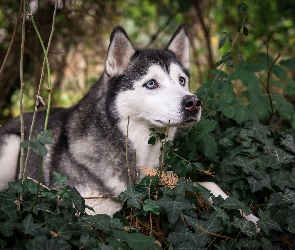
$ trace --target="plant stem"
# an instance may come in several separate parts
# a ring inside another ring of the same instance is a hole
[[[26,12],[26,5],[24,0],[22,8],[23,17],[22,20],[22,35],[20,60],[20,94],[19,98],[20,112],[20,127],[21,137],[20,142],[24,142],[24,127],[23,108],[23,104],[24,82],[24,68],[23,70],[24,62],[24,52],[25,36],[25,32]],[[24,170],[24,148],[21,148],[20,153],[20,166],[19,179],[21,178]],[[22,194],[21,197],[22,199]]]
[[[53,17],[52,26],[50,35],[49,40],[47,46],[46,52],[44,55],[44,57],[42,67],[39,84],[37,92],[37,95],[41,94],[40,93],[41,85],[43,80],[44,72],[44,68],[46,59],[48,56],[48,54],[50,47],[53,35],[54,29],[55,29],[54,26],[56,13],[57,3],[59,1],[56,1],[55,6]],[[29,138],[29,140],[31,140],[34,126],[37,112],[37,108],[35,108],[30,129]],[[27,167],[29,159],[30,153],[31,148],[29,147],[27,152],[25,166],[23,174],[23,178],[25,178],[25,174]],[[36,98],[36,103],[35,107],[37,106],[37,96]],[[48,105],[49,109],[50,107],[49,103]],[[50,75],[49,72],[48,73],[48,75]],[[48,70],[48,66],[47,69]],[[49,85],[48,87],[50,87]],[[44,130],[46,130],[45,128]],[[48,63],[48,60],[47,61]]]

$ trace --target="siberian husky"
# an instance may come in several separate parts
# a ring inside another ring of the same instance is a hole
[[[83,197],[113,196],[119,194],[127,188],[128,178],[126,163],[126,136],[128,131],[129,148],[127,148],[129,164],[138,166],[139,178],[144,176],[139,167],[157,168],[160,152],[160,141],[153,145],[149,145],[150,128],[154,128],[159,132],[165,132],[169,125],[169,131],[168,140],[172,140],[176,133],[177,127],[189,126],[201,119],[201,102],[195,95],[189,92],[189,39],[184,25],[180,25],[164,50],[152,49],[135,49],[123,28],[117,26],[112,32],[103,74],[86,95],[77,105],[67,109],[52,109],[49,122],[49,129],[53,132],[55,141],[47,147],[48,153],[43,163],[42,183],[52,188],[52,171],[68,175],[68,180],[66,184],[76,187]],[[19,119],[17,118],[0,129],[0,190],[6,189],[9,181],[15,180],[17,175],[20,137]],[[103,213],[111,215],[119,209],[121,205],[116,199],[89,199],[88,205],[93,207],[96,213]],[[33,154],[30,158],[26,175],[36,179],[38,170],[38,156]],[[224,199],[228,196],[214,183],[199,183],[207,188],[216,196],[221,195]],[[42,129],[45,112],[38,112],[34,136]],[[27,136],[32,114],[25,114],[25,133]],[[246,218],[254,223],[259,219],[251,215]],[[133,154],[136,150],[136,162]]]

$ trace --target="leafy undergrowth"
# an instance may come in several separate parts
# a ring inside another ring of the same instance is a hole
[[[295,170],[294,166],[295,148],[295,113],[292,101],[295,93],[294,83],[295,58],[279,60],[280,54],[274,59],[267,53],[259,53],[251,58],[251,62],[244,61],[242,56],[229,52],[218,61],[216,66],[232,68],[227,73],[221,70],[212,72],[215,80],[209,81],[198,90],[197,95],[202,101],[202,120],[188,130],[181,133],[177,140],[165,142],[165,135],[152,130],[149,143],[154,144],[156,139],[162,142],[161,168],[153,171],[143,168],[147,175],[136,185],[129,184],[127,190],[121,193],[119,198],[123,203],[122,209],[112,218],[106,215],[89,215],[85,213],[85,202],[74,187],[61,187],[67,177],[54,173],[57,189],[49,189],[40,185],[39,194],[36,200],[37,185],[32,179],[9,183],[9,189],[0,193],[0,249],[7,249],[166,249],[216,249],[220,250],[237,249],[287,250],[295,248]],[[44,144],[49,142],[50,132],[44,132],[36,140],[24,143],[23,147],[29,146],[40,155],[46,155]],[[209,191],[197,182],[202,181],[214,181],[230,196],[224,200],[220,197],[212,197]],[[253,214],[260,219],[256,226],[241,216],[239,209],[246,215]],[[254,27],[253,23],[243,21],[237,27],[246,37],[249,31],[246,25]],[[225,36],[219,43],[220,48],[228,41],[232,43],[230,35],[224,32]],[[243,92],[237,96],[234,89],[237,84],[242,87]],[[247,12],[248,7],[243,3],[237,10]],[[239,60],[239,64],[233,65],[235,57]],[[207,202],[211,196],[213,204]]]

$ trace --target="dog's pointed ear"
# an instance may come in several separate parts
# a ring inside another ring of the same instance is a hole
[[[183,65],[188,71],[190,66],[189,57],[189,50],[190,44],[189,46],[189,41],[185,26],[184,24],[180,24],[180,25],[171,39],[166,47],[166,49],[167,49],[175,53],[178,58]]]
[[[118,26],[116,27],[115,27],[111,35],[110,40],[110,45],[109,45],[105,68],[108,75],[113,76],[122,74],[124,70],[125,70],[129,63],[131,58],[135,51],[130,41],[130,40],[125,31],[122,27]]]

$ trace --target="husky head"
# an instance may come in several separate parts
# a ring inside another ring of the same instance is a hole
[[[184,24],[181,24],[169,42],[165,49],[161,50],[153,49],[141,49],[135,50],[126,33],[122,27],[116,27],[112,33],[105,68],[106,75],[109,79],[108,104],[113,104],[116,106],[111,108],[110,117],[116,123],[126,121],[130,116],[130,121],[138,125],[144,125],[150,128],[164,128],[168,126],[175,127],[181,127],[190,125],[200,120],[201,112],[201,102],[197,97],[189,92],[189,41]]]

